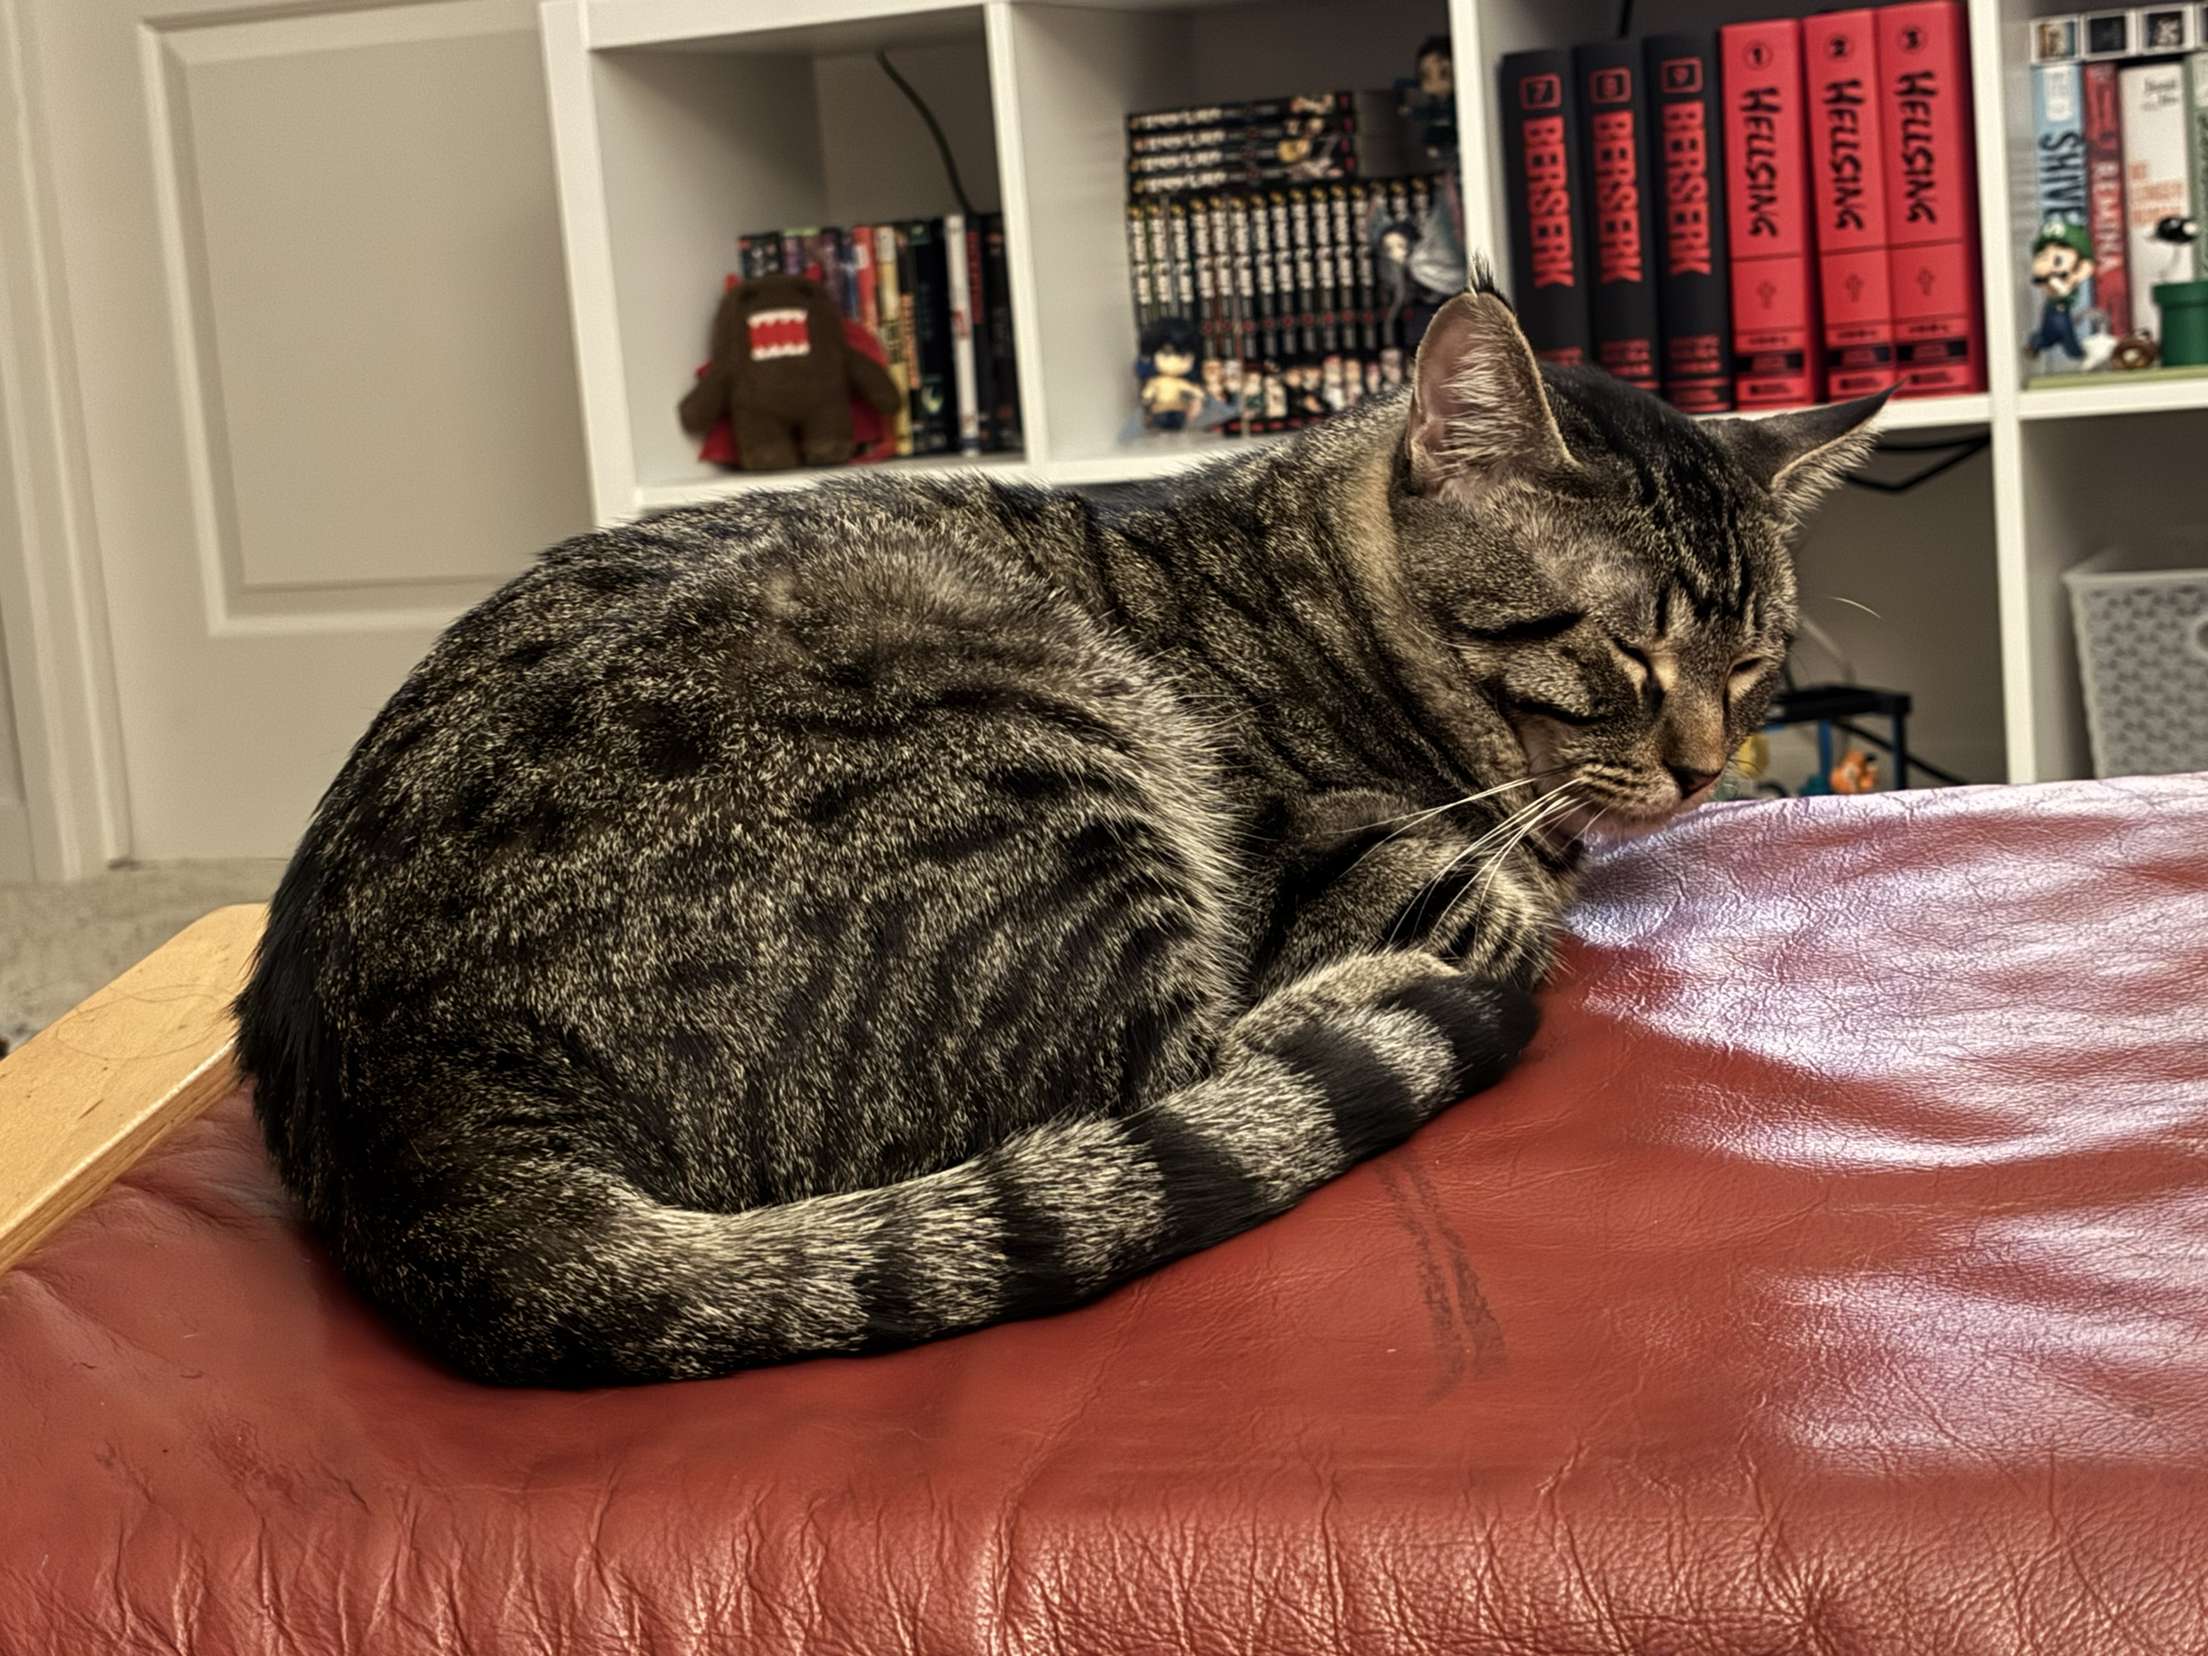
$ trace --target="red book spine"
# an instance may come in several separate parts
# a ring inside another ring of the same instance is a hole
[[[1828,395],[1836,400],[1869,394],[1895,384],[1895,345],[1874,21],[1868,8],[1814,15],[1803,22],[1812,185]]]
[[[854,271],[857,306],[855,317],[870,331],[877,331],[878,302],[879,293],[874,261],[874,230],[872,226],[853,226],[848,233]]]
[[[2132,331],[2128,257],[2128,233],[2118,68],[2114,62],[2096,62],[2083,65],[2085,130],[2087,143],[2089,230],[2095,254],[2094,289],[2097,304],[2107,315],[2110,333],[2119,339]]]
[[[1821,362],[1816,326],[1801,24],[1793,18],[1726,26],[1720,36],[1732,277],[1733,344],[1738,405],[1746,410],[1812,403],[1821,400]]]
[[[1883,103],[1892,281],[1902,394],[1947,394],[1983,390],[1986,383],[1966,25],[1960,0],[1914,0],[1875,11]]]

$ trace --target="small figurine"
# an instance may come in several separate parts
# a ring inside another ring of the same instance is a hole
[[[1375,219],[1368,230],[1378,286],[1385,304],[1384,320],[1391,330],[1400,326],[1401,337],[1415,345],[1442,304],[1466,287],[1470,264],[1459,232],[1455,198],[1446,180],[1421,218]]]
[[[684,430],[706,437],[725,416],[733,433],[737,465],[755,471],[842,464],[853,456],[856,441],[852,404],[855,396],[886,416],[902,403],[901,396],[882,364],[850,345],[839,307],[819,284],[799,276],[773,275],[736,281],[727,287],[712,327],[712,359],[677,411]]]
[[[2185,215],[2169,215],[2159,219],[2154,226],[2152,238],[2170,250],[2165,256],[2164,269],[2156,279],[2164,281],[2180,281],[2189,275],[2192,262],[2188,252],[2199,239],[2201,230],[2198,219]]]
[[[1181,431],[1199,422],[1207,404],[1204,386],[1190,376],[1196,371],[1202,343],[1196,326],[1186,318],[1176,316],[1157,319],[1144,328],[1140,337],[1141,357],[1136,366],[1143,423],[1152,431]]]
[[[2042,226],[2031,247],[2031,281],[2042,297],[2038,323],[2024,346],[2040,358],[2045,372],[2060,372],[2066,367],[2099,368],[2108,361],[2116,346],[2097,312],[2079,312],[2078,300],[2097,267],[2090,231],[2074,219],[2051,218]],[[2086,322],[2085,337],[2081,338],[2079,322]]]
[[[1351,398],[1346,379],[1343,359],[1337,351],[1325,355],[1321,365],[1321,387],[1326,408],[1330,412],[1338,412],[1349,406]]]
[[[1829,787],[1834,794],[1846,795],[1870,793],[1877,790],[1879,769],[1877,760],[1863,750],[1850,748],[1843,755],[1829,777]]]
[[[1417,53],[1415,82],[1397,81],[1399,109],[1414,122],[1431,157],[1445,163],[1454,157],[1457,147],[1456,112],[1451,38],[1446,34],[1430,36],[1421,45]]]

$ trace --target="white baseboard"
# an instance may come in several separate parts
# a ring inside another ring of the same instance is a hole
[[[0,796],[0,882],[25,882],[33,878],[32,838],[29,812],[24,801]]]

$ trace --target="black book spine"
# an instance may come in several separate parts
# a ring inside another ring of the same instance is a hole
[[[1212,225],[1206,198],[1197,195],[1186,202],[1187,239],[1197,304],[1193,319],[1197,324],[1199,344],[1198,375],[1200,383],[1219,370],[1206,366],[1217,361],[1220,355],[1219,334],[1223,312],[1216,286],[1212,254]]]
[[[1663,350],[1660,377],[1663,395],[1681,409],[1697,413],[1722,412],[1735,407],[1730,362],[1730,286],[1717,41],[1713,32],[1656,34],[1644,42],[1655,173],[1655,259]]]
[[[1200,330],[1202,323],[1201,299],[1196,288],[1194,258],[1191,244],[1188,204],[1185,198],[1174,198],[1164,204],[1174,279],[1175,313]]]
[[[1338,358],[1342,349],[1341,306],[1336,287],[1330,196],[1327,186],[1317,185],[1307,190],[1319,347],[1323,354]]]
[[[1559,48],[1507,54],[1500,67],[1499,105],[1504,129],[1513,283],[1511,296],[1536,356],[1551,363],[1575,363],[1588,359],[1591,342],[1587,249],[1584,244],[1585,177],[1571,49]]]
[[[1377,364],[1382,341],[1373,240],[1379,223],[1385,219],[1385,208],[1379,204],[1379,186],[1368,182],[1354,185],[1351,190],[1352,241],[1361,351],[1367,361]]]
[[[1322,348],[1322,334],[1319,320],[1320,300],[1317,284],[1317,256],[1311,217],[1309,191],[1301,186],[1286,190],[1299,304],[1299,353],[1307,358],[1318,356]]]
[[[1249,230],[1248,241],[1256,302],[1258,354],[1263,362],[1277,362],[1282,353],[1279,332],[1279,310],[1275,270],[1272,255],[1270,226],[1263,193],[1252,191],[1241,197],[1242,211]]]
[[[1238,404],[1235,433],[1246,434],[1260,409],[1262,394],[1262,351],[1248,197],[1237,192],[1224,197],[1229,231],[1231,266],[1240,355],[1236,384]]]
[[[1590,316],[1596,362],[1615,376],[1651,393],[1659,389],[1660,349],[1650,113],[1641,42],[1615,41],[1581,46],[1574,51],[1588,187],[1586,223],[1591,267]]]
[[[1137,332],[1147,327],[1159,314],[1148,250],[1147,228],[1144,207],[1131,199],[1126,210],[1127,240],[1131,296]]]
[[[1153,201],[1145,204],[1144,217],[1156,311],[1159,318],[1181,314],[1181,306],[1174,285],[1165,214],[1162,203]]]
[[[985,263],[989,300],[989,347],[992,360],[991,381],[994,404],[990,438],[999,451],[1016,451],[1023,446],[1012,301],[1010,295],[1004,223],[1001,213],[985,214]]]
[[[956,449],[956,415],[952,384],[952,335],[946,254],[942,223],[940,219],[912,221],[908,231],[913,257],[915,284],[914,303],[920,363],[920,380],[915,435],[915,453],[946,453]]]
[[[1297,279],[1294,244],[1286,191],[1277,188],[1266,191],[1263,197],[1274,259],[1274,279],[1281,317],[1280,340],[1283,366],[1298,357],[1304,348],[1302,331],[1304,318],[1302,294]]]
[[[989,301],[988,272],[984,250],[984,215],[976,214],[967,218],[964,242],[967,265],[968,321],[972,365],[978,446],[983,453],[1000,448],[993,431],[996,403],[993,380],[994,360],[988,340],[993,319]]]

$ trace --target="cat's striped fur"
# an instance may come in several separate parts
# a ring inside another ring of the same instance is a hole
[[[1502,1072],[1523,1048],[1582,834],[1602,811],[1653,821],[1756,715],[1764,684],[1727,681],[1743,651],[1774,661],[1793,623],[1782,530],[1857,445],[1862,409],[1744,432],[1702,427],[1597,376],[1538,375],[1503,301],[1484,290],[1452,302],[1427,338],[1412,397],[1381,402],[1128,505],[976,480],[853,480],[663,516],[568,543],[457,622],[378,717],[324,800],[279,893],[242,1014],[243,1048],[276,1162],[354,1281],[448,1361],[491,1381],[577,1383],[704,1375],[798,1355],[888,1347],[1070,1304],[1266,1218]]]

